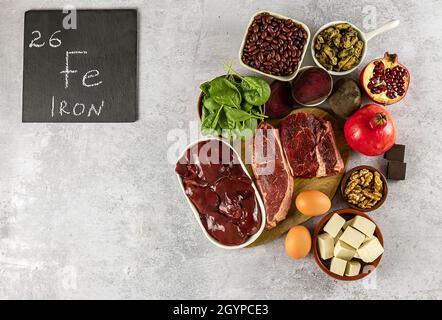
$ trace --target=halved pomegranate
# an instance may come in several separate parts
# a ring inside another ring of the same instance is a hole
[[[404,98],[408,89],[410,81],[410,75],[407,69],[401,64],[398,61],[397,55],[386,52],[383,58],[373,60],[363,69],[360,75],[360,83],[367,95],[371,100],[380,104],[387,105],[393,104]]]

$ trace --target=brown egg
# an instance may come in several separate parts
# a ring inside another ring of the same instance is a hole
[[[285,241],[285,248],[288,256],[295,259],[299,259],[303,258],[308,255],[311,249],[311,241],[312,243],[311,236],[309,230],[305,227],[300,225],[291,228],[287,234]]]
[[[331,202],[327,195],[317,190],[306,190],[298,194],[295,201],[296,207],[301,213],[307,216],[316,216],[321,215],[325,213],[330,210],[331,206]]]

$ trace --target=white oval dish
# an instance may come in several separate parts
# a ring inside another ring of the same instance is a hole
[[[326,69],[331,75],[340,76],[346,75],[352,72],[361,65],[364,60],[366,56],[367,48],[368,41],[374,37],[380,34],[393,29],[399,25],[399,20],[394,20],[375,30],[367,33],[362,32],[360,29],[353,24],[347,21],[333,21],[324,25],[318,29],[313,38],[311,45],[311,51],[312,57],[316,65],[322,68],[325,68],[317,60],[315,56],[314,42],[319,33],[325,29],[331,26],[342,23],[347,23],[357,31],[360,38],[364,43],[364,46],[361,58],[359,62],[356,66],[349,70],[340,72],[328,70]]]
[[[266,10],[262,10],[264,11],[259,11],[254,14],[250,20],[246,28],[240,48],[238,56],[239,63],[244,67],[252,71],[271,78],[282,81],[289,81],[293,80],[296,76],[301,66],[309,44],[310,38],[310,31],[308,27],[303,23],[294,19]],[[278,18],[287,20],[287,18],[291,20],[302,27],[307,33],[307,39],[305,44],[303,50],[301,57],[298,64],[298,68],[291,75],[287,76],[279,76],[268,74],[245,64],[242,60],[242,53],[245,45],[248,32],[250,27],[254,20],[255,16],[263,13],[267,13]]]
[[[210,137],[210,138],[198,140],[188,145],[182,153],[178,159],[177,162],[182,158],[189,149],[200,142],[212,140],[216,140],[220,141],[225,144],[231,149],[232,149],[246,175],[251,179],[252,186],[255,192],[256,197],[259,205],[262,217],[262,222],[260,227],[258,231],[253,235],[245,242],[239,245],[232,246],[224,245],[220,243],[209,234],[202,223],[197,209],[192,202],[185,192],[184,186],[180,175],[176,173],[182,192],[188,203],[201,229],[208,240],[219,248],[226,249],[230,250],[243,248],[251,244],[260,236],[263,231],[265,227],[266,221],[266,214],[263,202],[259,193],[243,162],[242,161],[240,156],[234,148],[227,142],[220,138],[214,137]]]
[[[299,102],[295,100],[296,103],[302,106],[309,107],[314,107],[319,105],[325,102],[330,96],[333,91],[333,86],[334,86],[332,77],[331,77],[330,73],[329,73],[331,84],[331,89],[327,96],[322,100],[318,102],[311,104],[304,104]],[[308,69],[308,68],[317,67],[315,66],[305,66],[301,68],[300,68],[298,72],[298,73]],[[321,66],[318,66],[322,69],[328,72],[328,70],[327,70]]]

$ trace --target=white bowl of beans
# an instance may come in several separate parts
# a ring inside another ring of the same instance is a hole
[[[250,70],[277,80],[286,81],[290,81],[295,78],[301,65],[308,47],[310,36],[310,29],[303,23],[279,14],[267,11],[261,11],[254,14],[247,26],[239,52],[239,60],[241,65]]]

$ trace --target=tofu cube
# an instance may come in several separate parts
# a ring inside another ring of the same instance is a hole
[[[371,237],[374,233],[376,226],[373,222],[366,218],[361,216],[356,216],[353,220],[351,226],[359,231],[363,233],[368,237]]]
[[[333,257],[331,261],[330,271],[335,274],[342,276],[344,275],[346,269],[347,261],[336,257]]]
[[[334,244],[335,246],[338,241],[340,237],[343,233],[342,228],[338,233],[336,237],[334,239]]]
[[[373,237],[373,238],[364,243],[357,251],[358,254],[362,260],[363,261],[367,263],[370,263],[377,259],[384,251],[384,249],[377,237]]]
[[[361,267],[361,263],[357,261],[349,261],[347,264],[345,272],[345,276],[349,276],[349,277],[358,275],[360,273]]]
[[[356,249],[358,249],[361,245],[365,239],[366,237],[365,235],[351,226],[348,226],[340,238],[340,240],[351,246]]]
[[[334,214],[325,225],[323,230],[333,237],[334,238],[336,237],[338,233],[341,229],[344,224],[347,221],[338,214]]]
[[[334,256],[341,259],[348,261],[350,261],[354,256],[356,252],[356,250],[357,249],[353,248],[342,241],[340,240],[339,239],[334,249]]]
[[[354,217],[353,219],[347,220],[343,226],[342,229],[345,230],[348,226],[352,225],[352,224],[354,220]]]
[[[318,247],[320,255],[320,256],[324,261],[333,257],[334,245],[334,241],[332,237],[327,233],[323,233],[318,236],[317,242],[318,240]]]
[[[368,235],[363,242],[363,245],[366,241],[367,242],[375,237],[373,235],[371,236],[368,237]]]

